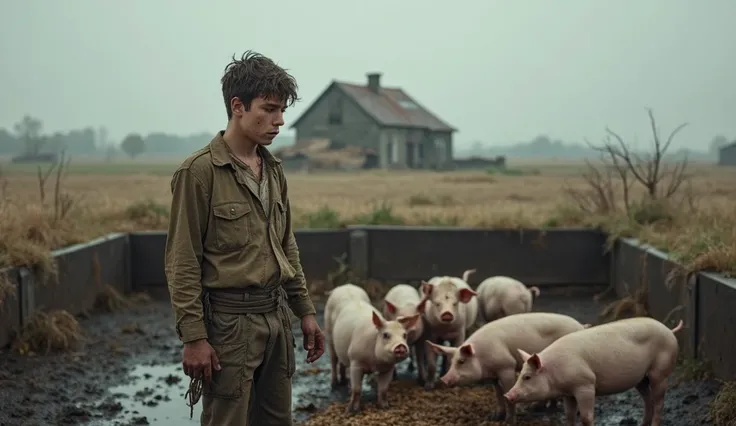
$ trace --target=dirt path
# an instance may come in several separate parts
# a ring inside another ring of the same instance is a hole
[[[180,345],[173,331],[170,305],[166,300],[152,302],[123,313],[97,315],[81,321],[89,336],[89,341],[79,352],[53,356],[24,357],[8,352],[0,352],[0,426],[85,424],[96,425],[197,425],[201,401],[194,410],[194,419],[190,420],[184,396],[188,383],[180,367]],[[349,420],[342,414],[347,395],[345,391],[331,391],[329,384],[329,359],[326,355],[312,365],[305,365],[299,326],[295,321],[294,330],[298,340],[297,357],[297,373],[294,378],[294,409],[296,420],[301,423],[317,412],[308,425],[354,424],[360,417]],[[486,388],[471,390],[480,396],[472,413],[477,420],[452,419],[453,399],[472,408],[470,390],[437,390],[435,396],[421,393],[406,374],[401,375],[409,383],[396,383],[397,392],[411,404],[412,397],[426,407],[422,415],[408,412],[408,407],[394,406],[375,423],[370,420],[374,398],[367,392],[367,413],[359,425],[385,424],[387,415],[394,418],[413,419],[416,424],[432,422],[433,411],[447,413],[440,417],[448,424],[478,424],[479,412],[489,410],[493,392]],[[667,396],[665,424],[676,426],[702,424],[709,403],[718,387],[712,382],[686,383],[670,390]],[[638,425],[643,405],[634,391],[598,400],[596,413],[601,426]],[[600,308],[593,305],[589,296],[578,297],[543,295],[538,301],[536,309],[566,313],[586,322],[592,322]],[[552,424],[560,417],[558,413],[540,415],[522,413],[519,425]]]

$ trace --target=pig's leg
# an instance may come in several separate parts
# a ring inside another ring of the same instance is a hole
[[[410,345],[409,364],[407,370],[411,374],[414,370],[415,347],[415,345]]]
[[[497,400],[497,405],[496,403],[497,410],[489,415],[488,419],[495,422],[499,422],[505,419],[507,414],[506,409],[506,402],[504,397],[503,399],[504,392],[500,384],[498,379],[493,379],[492,383]]]
[[[395,372],[395,367],[390,370],[386,372],[378,373],[377,378],[377,406],[381,409],[385,409],[389,407],[387,399],[387,393],[392,377],[392,372]]]
[[[644,404],[644,415],[642,423],[642,426],[647,426],[651,425],[653,412],[653,404],[649,381],[646,377],[636,385],[636,389],[640,394],[643,400]]]
[[[420,386],[424,386],[427,377],[426,346],[418,341],[413,346],[415,350],[416,359],[417,367],[417,382]]]
[[[575,426],[575,423],[577,415],[577,403],[575,397],[565,396],[563,399],[567,426]]]
[[[537,412],[546,411],[548,401],[546,400],[541,400],[543,401],[538,401],[531,404],[530,406],[531,410]]]
[[[435,385],[436,376],[437,372],[437,355],[434,351],[425,349],[426,356],[425,360],[426,362],[427,372],[424,387],[426,391],[432,390]]]
[[[360,400],[361,398],[363,375],[364,377],[364,371],[362,367],[353,363],[352,362],[349,369],[350,373],[351,396],[346,411],[348,415],[354,414],[359,412],[361,408]]]
[[[331,374],[331,387],[336,388],[338,384],[338,360],[334,346],[332,342],[330,342],[329,350],[330,350]]]
[[[516,379],[516,372],[514,368],[510,368],[498,372],[498,381],[502,390],[501,394],[502,402],[506,403],[505,397],[503,399],[503,394],[508,391],[514,386]],[[514,426],[516,423],[516,417],[515,404],[507,403],[505,409],[506,413],[505,417],[507,425]]]
[[[348,379],[347,375],[346,366],[342,364],[339,364],[339,382],[338,382],[340,386],[346,385],[348,383]]]
[[[441,362],[439,376],[443,376],[447,371],[449,368],[449,357],[445,354],[444,353],[440,355],[436,358],[441,358]],[[441,345],[446,345],[447,341],[444,339],[439,337],[434,340],[435,345],[436,344]]]
[[[551,411],[555,410],[557,409],[557,405],[559,401],[559,399],[558,398],[554,398],[550,400],[549,403],[548,409]]]
[[[651,426],[660,426],[662,421],[662,413],[665,400],[665,395],[667,387],[667,378],[655,381],[650,379],[650,385],[651,389],[650,394],[650,399],[652,406],[652,415]]]
[[[593,426],[594,424],[595,391],[594,385],[586,386],[577,388],[574,393],[580,415],[581,424],[584,426]]]

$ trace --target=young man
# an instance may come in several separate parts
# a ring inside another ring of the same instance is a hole
[[[315,318],[315,310],[308,294],[292,226],[287,184],[281,164],[267,149],[284,123],[283,111],[297,100],[297,85],[293,77],[271,60],[257,53],[249,51],[226,66],[221,82],[228,119],[227,130],[218,132],[208,145],[185,160],[173,175],[171,186],[173,196],[166,248],[166,274],[179,337],[183,344],[183,369],[189,377],[203,380],[203,408],[201,426],[291,425],[291,380],[295,367],[294,342],[287,305],[300,318],[308,363],[317,360],[324,352],[324,338]]]

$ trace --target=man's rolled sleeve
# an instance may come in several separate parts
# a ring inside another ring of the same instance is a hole
[[[176,323],[176,330],[180,340],[184,343],[207,338],[202,302],[201,265],[203,248],[202,239],[206,229],[209,206],[209,198],[205,185],[188,167],[176,171],[171,182],[172,199],[165,255],[165,270]]]
[[[282,184],[283,191],[282,195],[286,208],[286,226],[284,239],[282,246],[289,262],[296,272],[295,277],[287,282],[283,285],[288,297],[288,303],[294,314],[299,318],[309,315],[315,315],[316,311],[307,291],[306,281],[301,264],[297,243],[293,232],[290,203],[288,197],[286,179],[283,177]]]

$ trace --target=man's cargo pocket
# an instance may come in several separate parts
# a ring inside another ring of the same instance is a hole
[[[286,343],[286,349],[287,353],[286,357],[287,369],[287,377],[291,378],[295,374],[296,364],[295,359],[296,355],[295,346],[296,348],[295,338],[291,329],[291,327],[286,327],[285,333]]]
[[[212,381],[209,385],[205,383],[203,387],[203,395],[226,399],[236,399],[241,397],[244,392],[245,369],[246,365],[248,344],[248,337],[250,333],[250,323],[249,316],[217,312],[210,313],[210,321],[208,329],[208,341],[215,351],[221,367],[221,371],[212,370]]]
[[[220,363],[221,369],[218,371],[213,368],[212,379],[211,383],[203,383],[203,395],[225,399],[239,399],[243,394],[244,388],[244,373],[246,357],[246,344],[236,344],[222,345],[212,344]]]

